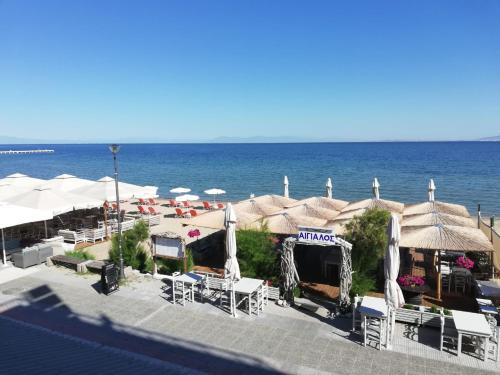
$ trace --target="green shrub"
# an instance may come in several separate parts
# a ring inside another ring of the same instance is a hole
[[[95,260],[95,256],[91,254],[90,254],[84,250],[75,250],[71,251],[66,251],[65,254],[67,256],[84,260]]]
[[[295,298],[299,298],[301,294],[301,290],[297,285],[293,290],[293,295]]]
[[[236,232],[237,240],[237,256],[242,276],[262,279],[277,280],[278,276],[277,267],[277,253],[272,235],[264,228],[261,230],[240,230]]]
[[[369,291],[375,289],[375,282],[373,278],[366,275],[358,272],[354,272],[352,276],[352,285],[350,293],[351,296],[359,295],[360,296],[364,296]]]
[[[358,294],[363,296],[367,291],[375,289],[377,277],[377,268],[383,258],[387,245],[387,236],[386,232],[390,217],[390,212],[376,208],[365,211],[362,215],[354,217],[354,219],[346,225],[346,232],[345,239],[353,245],[352,252],[353,283],[353,287],[351,291],[352,295]]]
[[[138,221],[131,230],[122,233],[122,242],[121,240],[124,265],[129,266],[142,272],[152,272],[152,264],[149,253],[143,247],[142,242],[149,238],[149,229],[146,223],[142,221]],[[109,254],[110,258],[115,264],[119,265],[119,256],[118,237],[115,233],[112,238],[112,246]]]

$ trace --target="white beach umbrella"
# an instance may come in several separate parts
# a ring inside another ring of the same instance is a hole
[[[380,200],[380,185],[377,178],[375,177],[372,184],[372,187],[374,198],[378,200],[379,198]]]
[[[82,179],[72,175],[68,174],[62,174],[57,176],[43,184],[44,187],[49,187],[60,190],[65,191],[69,191],[86,186],[92,185],[95,181],[90,180],[86,179]]]
[[[429,203],[430,202],[434,202],[435,200],[435,193],[436,187],[434,182],[433,179],[430,179],[428,186]]]
[[[10,175],[9,175],[4,178],[0,180],[0,183],[5,183],[9,184],[13,186],[19,186],[23,187],[32,188],[39,186],[47,182],[46,180],[30,177],[26,175],[19,173],[15,173]]]
[[[85,196],[46,187],[38,187],[34,189],[11,197],[5,200],[5,201],[9,203],[34,209],[45,210],[50,211],[54,216],[71,211],[74,209],[87,209],[101,206],[104,201]]]
[[[170,190],[170,193],[177,194],[182,194],[191,192],[191,189],[182,187],[178,187]]]
[[[154,186],[143,186],[140,192],[134,194],[134,198],[140,198],[144,199],[153,198],[158,198],[159,195],[157,193],[158,187]]]
[[[284,188],[284,195],[282,195],[286,198],[289,198],[289,181],[287,176],[284,176],[284,182],[283,180]]]
[[[384,271],[385,281],[384,292],[385,300],[390,309],[390,313],[391,323],[388,327],[388,334],[389,341],[392,345],[395,325],[395,309],[402,307],[405,303],[401,288],[396,281],[399,273],[400,261],[399,249],[400,233],[399,217],[392,213],[387,230],[388,244],[384,259]]]
[[[19,194],[33,189],[33,187],[21,186],[12,185],[6,182],[1,182],[0,180],[0,202],[5,200],[11,197]]]
[[[4,229],[7,228],[23,224],[49,220],[53,218],[53,215],[50,211],[34,209],[16,205],[5,202],[0,202],[0,227],[2,238],[2,250],[3,248],[2,256],[3,264],[6,264],[5,244]]]
[[[232,203],[228,203],[225,212],[225,217],[226,239],[226,255],[225,272],[225,276],[233,280],[240,280],[241,278],[239,265],[236,256],[237,251],[236,238],[236,228],[237,218],[234,210],[231,204]]]
[[[328,178],[326,184],[326,197],[330,199],[334,198],[333,197],[333,186],[331,178]]]
[[[197,195],[188,194],[185,194],[183,195],[178,196],[174,199],[178,202],[189,201],[195,201],[199,200],[199,196]]]
[[[97,199],[103,201],[116,201],[115,179],[107,176],[102,178],[95,182],[91,185],[79,188],[71,191],[73,193],[82,195]],[[130,199],[140,191],[136,189],[137,185],[133,185],[119,182],[119,196],[121,200],[126,200]]]
[[[214,202],[215,202],[216,196],[227,193],[225,191],[221,189],[216,188],[212,188],[212,189],[205,190],[204,193],[208,195],[213,195]]]

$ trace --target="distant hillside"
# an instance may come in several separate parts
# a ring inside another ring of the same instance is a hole
[[[479,141],[492,142],[496,142],[500,141],[500,136],[493,136],[495,137],[491,137],[483,138],[479,139]]]

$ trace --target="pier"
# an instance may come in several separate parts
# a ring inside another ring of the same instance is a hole
[[[35,150],[0,150],[0,155],[13,154],[29,154],[48,153],[54,153],[54,150],[52,149],[37,149]]]

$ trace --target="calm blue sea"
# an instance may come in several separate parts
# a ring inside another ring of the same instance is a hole
[[[159,194],[165,196],[172,187],[189,186],[194,193],[204,197],[203,190],[214,187],[227,190],[226,200],[237,200],[246,198],[252,193],[258,195],[268,193],[282,194],[283,175],[288,175],[290,182],[290,194],[294,199],[324,194],[324,187],[327,177],[333,177],[335,197],[351,201],[371,196],[371,180],[377,176],[381,184],[381,197],[409,203],[427,200],[427,183],[430,178],[434,178],[437,186],[436,199],[465,204],[473,215],[479,202],[484,213],[500,214],[500,142],[432,142],[426,143],[335,143],[279,144],[123,144],[119,156],[120,179],[131,183],[160,186]],[[112,176],[113,168],[112,157],[106,145],[92,144],[88,145],[0,145],[0,149],[18,149],[51,148],[55,150],[55,154],[25,155],[0,155],[0,177],[16,172],[47,179],[63,173],[68,173],[90,179],[97,179],[105,175]]]

